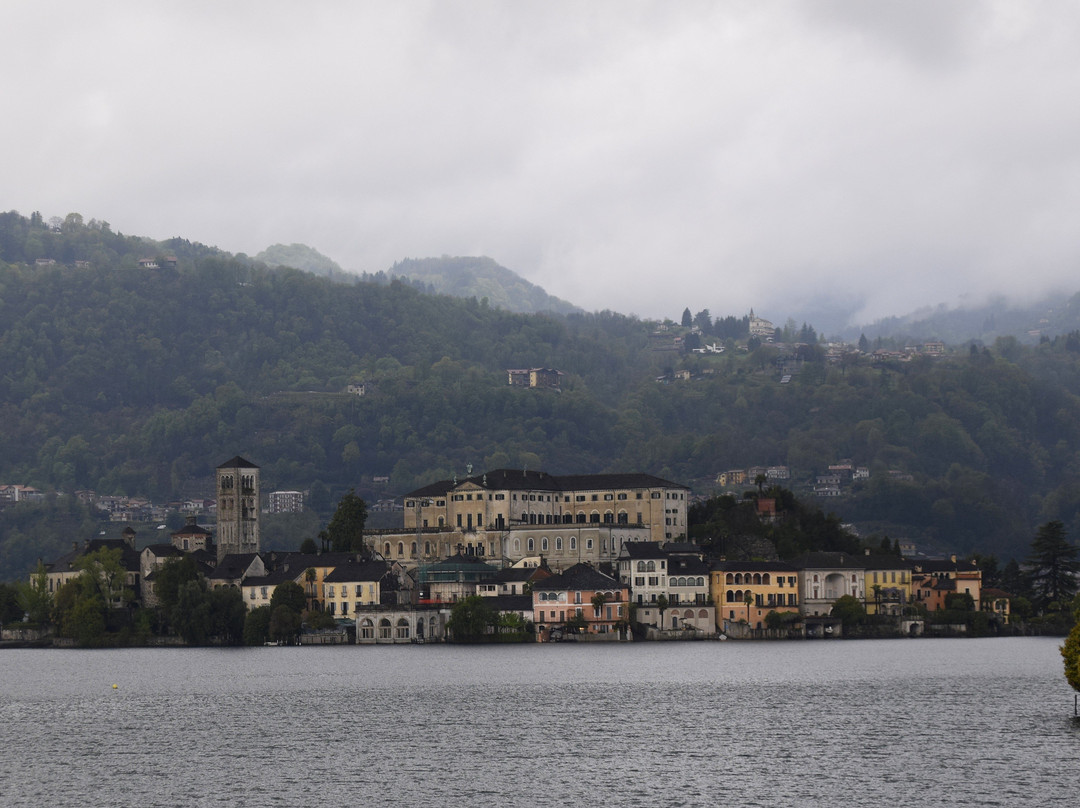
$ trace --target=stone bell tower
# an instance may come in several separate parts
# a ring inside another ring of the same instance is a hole
[[[217,558],[219,562],[228,554],[256,553],[260,552],[260,534],[259,530],[260,498],[259,467],[238,455],[216,468],[217,526]]]

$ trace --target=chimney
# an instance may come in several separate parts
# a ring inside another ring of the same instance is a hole
[[[956,564],[957,562],[957,558],[955,554],[951,554],[950,559],[951,563]]]

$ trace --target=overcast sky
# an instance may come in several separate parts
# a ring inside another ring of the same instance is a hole
[[[54,2],[5,0],[0,9],[3,126],[0,130],[0,209],[104,219],[121,232],[161,239],[177,236],[252,255],[274,243],[305,242],[352,271],[378,271],[407,256],[486,255],[578,306],[678,319],[684,307],[721,314],[759,313],[779,323],[823,299],[839,300],[861,322],[931,304],[981,301],[989,292],[1029,296],[1052,288],[1080,291],[1080,4],[1073,2],[943,2],[580,2]]]

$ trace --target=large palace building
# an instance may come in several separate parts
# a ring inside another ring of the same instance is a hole
[[[405,532],[372,532],[366,535],[373,549],[388,559],[417,564],[460,554],[481,556],[493,562],[515,563],[525,558],[540,556],[558,568],[585,561],[595,563],[615,561],[624,542],[673,540],[686,535],[688,488],[644,473],[554,476],[544,472],[501,469],[481,475],[437,482],[404,495]]]

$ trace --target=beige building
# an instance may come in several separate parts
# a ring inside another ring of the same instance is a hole
[[[622,474],[555,477],[542,472],[500,470],[459,480],[444,480],[409,493],[404,498],[404,530],[366,531],[365,536],[370,548],[388,560],[399,561],[410,566],[439,560],[458,554],[479,557],[504,567],[530,557],[543,557],[553,570],[565,569],[577,563],[614,563],[626,542],[671,540],[686,535],[688,487],[643,474]]]

